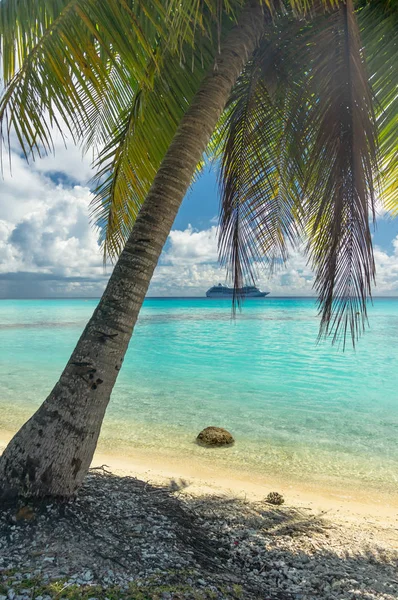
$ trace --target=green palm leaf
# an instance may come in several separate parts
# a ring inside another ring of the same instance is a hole
[[[398,214],[398,153],[397,149],[398,129],[398,2],[389,0],[380,0],[375,2],[370,2],[359,12],[358,16],[372,87],[375,97],[374,105],[377,119],[380,153],[380,176],[381,182],[380,199],[385,208],[391,211],[394,216]]]
[[[165,13],[161,2],[146,2],[143,10],[144,3],[119,0],[100,1],[96,0],[76,0],[49,2],[36,2],[4,0],[0,5],[0,37],[3,59],[4,80],[6,88],[0,104],[0,120],[3,137],[7,138],[11,130],[15,131],[25,155],[50,151],[52,147],[52,126],[57,126],[61,130],[69,129],[75,139],[82,139],[91,122],[92,113],[99,111],[105,98],[117,115],[117,98],[122,97],[131,80],[151,85],[147,79],[149,62],[155,59],[154,51],[155,43],[165,22]],[[101,124],[105,132],[109,128],[105,119]]]
[[[92,217],[101,228],[104,256],[114,259],[118,256],[126,241],[142,203],[165,154],[174,136],[180,120],[199,86],[203,73],[213,58],[213,49],[209,40],[203,40],[199,52],[185,46],[184,53],[187,58],[192,54],[193,59],[183,63],[178,55],[169,55],[164,58],[161,71],[156,75],[152,90],[142,90],[136,93],[124,117],[116,128],[110,140],[99,154],[95,164],[97,173],[96,178],[95,196],[92,205]]]

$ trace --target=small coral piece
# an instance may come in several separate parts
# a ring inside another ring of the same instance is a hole
[[[284,503],[284,499],[282,495],[277,492],[270,492],[267,496],[265,500],[267,503],[275,505],[280,505]]]
[[[17,512],[15,516],[15,520],[18,521],[23,520],[27,520],[29,521],[35,518],[35,513],[33,509],[31,507],[27,506],[22,506]]]

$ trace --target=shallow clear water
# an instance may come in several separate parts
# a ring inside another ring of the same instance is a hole
[[[101,442],[106,447],[161,449],[165,455],[195,456],[230,467],[297,480],[371,486],[380,491],[398,491],[398,299],[377,299],[370,311],[370,328],[360,341],[356,351],[348,347],[345,352],[327,342],[316,345],[318,320],[313,299],[268,299],[247,301],[235,322],[231,321],[230,301],[199,299],[148,299],[145,303],[109,406]],[[49,393],[96,304],[96,300],[1,300],[0,305],[0,429],[17,429]],[[234,448],[210,454],[193,443],[196,434],[208,424],[227,427],[238,440]]]

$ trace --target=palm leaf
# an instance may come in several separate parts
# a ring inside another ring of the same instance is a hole
[[[1,139],[9,140],[10,132],[14,130],[26,157],[51,151],[53,127],[70,132],[74,139],[83,143],[85,149],[105,146],[97,160],[98,178],[97,194],[93,209],[103,231],[105,250],[115,257],[119,252],[134,222],[135,217],[182,115],[200,82],[200,76],[217,50],[212,29],[215,21],[219,35],[225,23],[224,14],[232,16],[243,6],[241,0],[191,0],[162,2],[155,0],[7,0],[0,2],[0,39],[6,88],[0,103]],[[313,1],[291,1],[287,3],[301,14],[313,7]],[[188,72],[187,57],[189,45],[194,64]],[[325,0],[321,4],[328,7],[334,0]],[[264,5],[273,7],[273,3],[264,0]]]
[[[395,216],[398,214],[398,43],[398,2],[392,2],[388,0],[377,0],[369,3],[359,12],[358,16],[372,88],[375,96],[375,109],[377,120],[380,154],[380,174],[381,184],[380,199],[383,206]]]
[[[196,10],[196,17],[200,19],[200,28],[189,12],[190,0],[177,4],[172,0],[166,4],[156,0],[70,0],[26,1],[4,0],[0,5],[0,41],[5,62],[4,67],[5,92],[0,101],[0,131],[2,140],[10,141],[10,132],[15,132],[25,156],[51,152],[54,125],[62,132],[69,131],[74,141],[82,143],[85,151],[93,147],[94,153],[101,152],[95,163],[99,170],[97,180],[97,194],[93,207],[95,219],[99,221],[104,236],[105,250],[115,257],[121,249],[183,113],[198,87],[204,68],[208,67],[216,52],[215,36],[217,9],[221,6],[218,0],[208,1]],[[188,41],[184,43],[184,23],[179,17],[183,13],[190,18]],[[231,0],[225,4],[227,11],[241,6],[240,0]]]
[[[134,223],[135,219],[170,143],[173,138],[181,118],[200,84],[203,74],[213,59],[213,47],[209,40],[203,40],[198,51],[183,48],[188,64],[182,63],[179,56],[170,54],[164,58],[160,72],[156,75],[152,89],[137,92],[128,109],[113,133],[110,140],[99,154],[95,164],[97,172],[95,179],[95,196],[91,206],[93,219],[100,227],[105,258],[115,259],[121,251]],[[187,58],[192,51],[193,61]]]
[[[52,126],[68,131],[77,139],[83,139],[87,127],[90,132],[92,113],[99,111],[104,100],[117,115],[117,100],[133,82],[147,83],[148,63],[154,59],[154,47],[162,27],[164,36],[165,13],[161,2],[133,2],[125,0],[98,1],[94,0],[79,0],[38,2],[4,0],[0,5],[0,40],[3,59],[3,75],[6,86],[0,105],[1,136],[7,140],[11,130],[15,131],[25,155],[51,151],[52,147]],[[104,138],[110,127],[105,119],[102,123]],[[110,126],[114,126],[114,117]]]
[[[219,241],[220,262],[225,265],[233,280],[236,303],[240,301],[237,291],[248,279],[253,281],[256,275],[255,266],[259,263],[265,263],[271,270],[288,259],[288,246],[295,243],[299,235],[301,216],[300,193],[300,180],[302,185],[302,159],[304,155],[299,121],[301,104],[295,96],[301,94],[300,71],[289,53],[289,46],[298,23],[285,19],[270,30],[234,88],[226,114],[216,135],[220,146],[217,151],[221,154],[220,182],[221,192],[221,211]]]
[[[311,48],[311,85],[313,100],[308,112],[308,125],[312,138],[305,191],[308,200],[307,209],[309,228],[309,251],[316,274],[315,285],[318,292],[320,311],[322,316],[320,335],[332,334],[334,342],[350,333],[354,345],[367,320],[367,300],[371,294],[371,284],[375,272],[369,223],[374,213],[375,199],[375,186],[374,175],[377,171],[377,132],[372,93],[362,51],[358,28],[352,1],[348,0],[338,10],[326,19],[323,28],[318,24]]]

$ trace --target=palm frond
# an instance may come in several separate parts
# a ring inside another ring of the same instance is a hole
[[[222,23],[223,15],[228,15],[232,17],[242,8],[245,0],[185,0],[182,2],[179,0],[168,0],[168,11],[173,17],[172,21],[174,27],[183,35],[179,35],[180,43],[184,42],[195,46],[198,29],[201,34],[207,34],[209,28],[215,20],[220,30]],[[177,39],[175,35],[173,39]]]
[[[374,104],[377,120],[380,155],[380,178],[381,182],[380,199],[383,206],[395,216],[398,214],[398,41],[398,2],[392,2],[388,0],[379,0],[368,3],[359,12],[358,16],[371,83],[375,98]]]
[[[321,321],[320,335],[333,334],[333,342],[350,334],[354,345],[367,320],[367,300],[371,295],[371,285],[375,271],[369,222],[374,213],[375,199],[375,186],[374,175],[377,171],[377,132],[372,93],[361,47],[360,37],[352,0],[346,0],[337,11],[324,20],[324,28],[318,21],[311,49],[311,87],[313,95],[312,105],[308,111],[308,126],[313,139],[308,166],[306,186],[309,242],[309,251],[316,274],[315,287],[318,293]]]
[[[255,267],[258,263],[265,263],[271,270],[287,260],[289,243],[294,244],[299,235],[301,218],[300,189],[302,182],[302,159],[304,154],[299,123],[300,102],[292,98],[301,90],[298,73],[293,67],[294,61],[288,61],[288,46],[296,23],[286,20],[278,27],[270,27],[270,34],[262,40],[260,47],[234,88],[225,117],[216,135],[219,141],[221,158],[220,178],[221,196],[221,210],[219,240],[219,251],[221,263],[226,266],[232,277],[235,293],[234,299],[237,304],[240,300],[237,291],[247,279],[254,281]]]
[[[126,0],[110,0],[106,2],[95,0],[56,0],[45,2],[23,0],[19,2],[4,0],[0,5],[0,41],[3,60],[3,76],[6,88],[0,103],[0,121],[2,138],[7,140],[11,131],[15,131],[25,156],[52,150],[52,127],[56,126],[61,130],[68,129],[76,139],[82,139],[93,112],[99,111],[104,97],[109,96],[108,106],[112,106],[133,81],[150,84],[147,80],[149,62],[155,60],[154,48],[161,29],[166,39],[165,12],[160,1],[145,2]]]
[[[115,259],[121,251],[134,223],[137,214],[170,143],[174,136],[180,120],[194,95],[201,81],[203,74],[213,59],[214,50],[209,40],[203,40],[198,50],[184,49],[189,64],[182,62],[179,56],[170,54],[164,58],[160,72],[156,75],[152,89],[137,92],[125,114],[96,161],[95,196],[91,207],[93,220],[101,227],[104,258]],[[191,52],[192,59],[188,60]]]
[[[74,141],[82,143],[85,151],[91,148],[101,152],[94,164],[98,169],[96,196],[93,206],[93,216],[101,225],[105,250],[114,258],[121,249],[183,113],[198,87],[203,73],[217,53],[216,34],[220,29],[216,13],[221,7],[219,0],[210,0],[196,7],[201,20],[201,28],[191,23],[192,29],[186,34],[180,14],[189,14],[190,0],[177,3],[154,0],[23,0],[4,0],[0,5],[0,43],[5,60],[4,77],[6,88],[0,102],[0,140],[10,143],[10,133],[14,132],[26,157],[51,152],[54,125],[64,134],[65,130],[71,134]],[[240,0],[228,0],[223,6],[227,13],[242,6]],[[230,28],[232,20],[223,18],[222,29]]]
[[[152,84],[146,78],[148,74],[148,62],[155,59],[153,54],[159,39],[166,40],[170,51],[177,47],[181,53],[184,43],[195,45],[196,32],[199,27],[206,34],[213,19],[220,21],[223,14],[233,15],[242,7],[242,0],[169,0],[165,3],[159,0],[1,0],[0,5],[0,50],[2,57],[3,78],[6,88],[0,103],[0,122],[2,126],[2,138],[7,140],[10,131],[14,128],[25,155],[50,151],[52,147],[51,129],[54,125],[60,129],[68,128],[76,138],[81,139],[90,123],[90,115],[101,111],[104,95],[111,91],[112,100],[133,78],[143,86]],[[312,3],[308,0],[291,0],[291,5],[306,7]],[[102,125],[109,130],[106,121]],[[126,80],[126,71],[130,77]],[[270,0],[263,0],[266,5]],[[332,0],[324,0],[325,4]]]
[[[242,7],[242,0],[228,0],[224,3],[217,0],[208,0],[204,3],[186,0],[182,3],[170,0],[167,6],[167,12],[172,28],[180,34],[172,34],[166,43],[161,39],[156,50],[159,68],[153,72],[151,88],[136,89],[133,96],[119,115],[119,121],[108,136],[108,141],[95,162],[97,173],[95,177],[95,196],[91,206],[91,217],[100,228],[105,259],[115,260],[121,251],[132,228],[139,210],[178,126],[180,120],[199,86],[204,73],[214,59],[218,49],[216,41],[230,29],[234,12]],[[221,19],[220,11],[225,11],[229,19]],[[94,124],[92,135],[97,128]],[[199,163],[197,173],[201,167]]]

